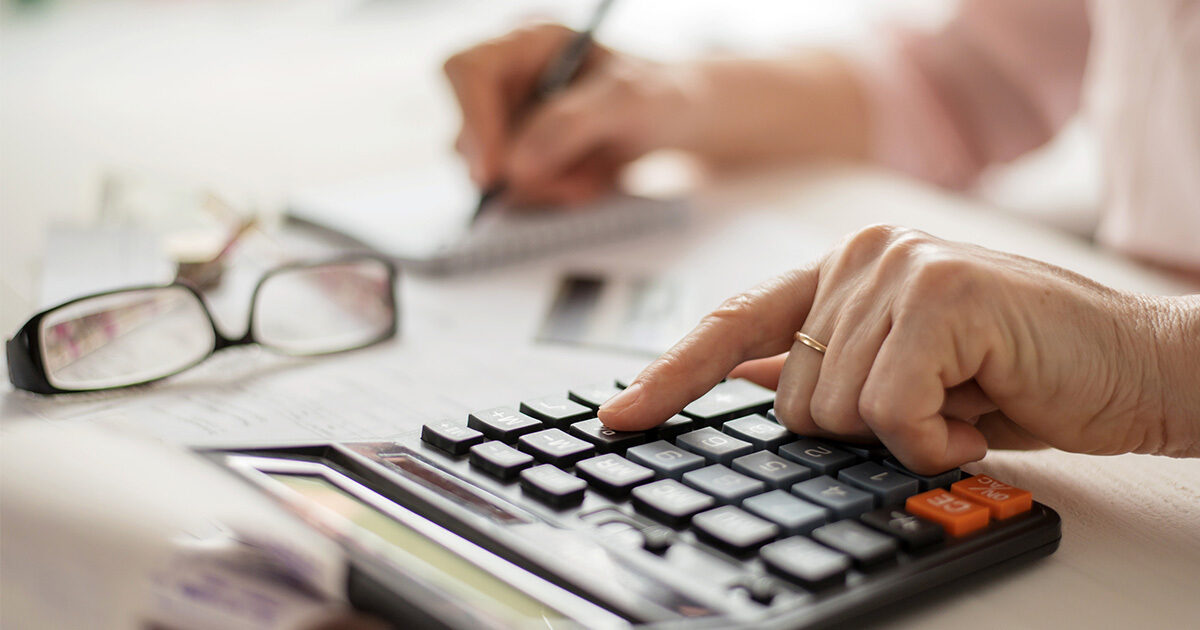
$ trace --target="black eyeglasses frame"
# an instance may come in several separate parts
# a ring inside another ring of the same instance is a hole
[[[249,345],[259,345],[281,354],[293,356],[318,356],[339,354],[372,346],[394,337],[398,333],[400,315],[397,305],[398,270],[394,262],[385,257],[368,254],[352,254],[332,258],[288,263],[268,270],[257,282],[251,296],[249,313],[245,335],[238,338],[229,337],[220,330],[205,299],[195,287],[185,282],[176,281],[168,284],[132,286],[81,296],[34,314],[6,343],[6,356],[10,382],[17,388],[34,393],[47,395],[105,391],[141,386],[175,376],[205,362],[218,352],[230,348]],[[214,337],[213,347],[195,361],[171,373],[138,382],[98,388],[64,389],[51,383],[45,368],[39,331],[42,321],[50,314],[77,303],[110,295],[137,291],[165,289],[178,286],[195,297],[210,324]],[[258,297],[264,283],[278,274],[304,269],[353,263],[362,261],[374,261],[383,264],[388,276],[388,306],[394,314],[389,327],[377,336],[360,344],[330,352],[294,353],[260,342],[254,334]]]

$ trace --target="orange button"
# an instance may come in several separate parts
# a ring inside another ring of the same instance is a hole
[[[906,502],[905,509],[915,515],[937,522],[952,536],[962,536],[986,526],[989,520],[989,511],[987,507],[965,499],[939,488],[909,497]]]
[[[993,518],[998,520],[1005,519],[1030,510],[1032,505],[1032,496],[1030,492],[998,481],[986,475],[978,475],[952,484],[950,492],[984,505],[988,507]]]

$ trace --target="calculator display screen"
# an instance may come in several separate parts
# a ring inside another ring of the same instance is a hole
[[[409,575],[422,577],[447,592],[492,612],[516,625],[552,628],[571,625],[566,616],[478,567],[415,530],[394,519],[319,476],[277,473],[271,472],[268,476],[298,493],[326,512],[323,516],[331,516],[340,521],[341,529],[348,525],[350,530],[345,532],[360,543],[380,549]]]

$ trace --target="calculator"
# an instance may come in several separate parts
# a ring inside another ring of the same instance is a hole
[[[863,613],[997,565],[1052,554],[1061,539],[1061,518],[1026,491],[986,475],[969,475],[957,469],[931,476],[910,472],[881,446],[844,443],[793,435],[772,414],[774,392],[744,380],[725,380],[657,428],[643,432],[616,432],[601,425],[596,409],[627,382],[600,383],[455,418],[436,419],[397,439],[216,453],[214,457],[343,547],[349,564],[347,591],[352,604],[401,628],[624,628],[628,629],[809,628],[844,625]]]

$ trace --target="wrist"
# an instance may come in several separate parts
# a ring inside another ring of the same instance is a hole
[[[686,65],[683,74],[687,79],[690,96],[686,107],[676,113],[676,125],[686,130],[677,137],[676,148],[692,152],[701,158],[717,164],[739,164],[752,162],[820,158],[863,160],[867,154],[866,103],[862,88],[845,60],[831,52],[812,51],[784,58],[740,59],[727,58],[703,60]]]
[[[1162,429],[1159,447],[1146,452],[1176,457],[1200,457],[1200,295],[1147,298],[1143,299],[1148,313],[1147,323],[1150,328],[1153,360],[1146,375],[1155,382],[1145,384],[1145,391],[1157,392],[1158,400],[1156,404]]]

